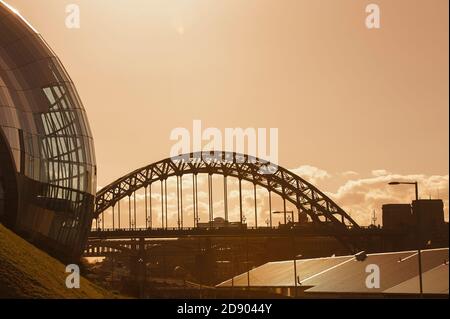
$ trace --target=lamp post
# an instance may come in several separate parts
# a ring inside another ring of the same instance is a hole
[[[194,225],[194,229],[196,226],[197,228],[200,221],[200,217],[195,217],[195,221],[196,225]]]
[[[421,213],[417,212],[417,238],[418,236],[417,243],[418,260],[419,276],[420,296],[423,297],[423,286],[422,275],[421,254],[421,246],[420,225],[420,214]],[[411,182],[400,182],[394,181],[387,184],[392,185],[414,185],[415,187],[415,198],[417,202],[419,200],[418,191],[418,183],[417,181]]]
[[[295,289],[294,296],[297,297],[297,287],[300,282],[298,282],[297,269],[296,263],[297,259],[302,257],[302,255],[300,254],[295,256],[294,257],[294,277]]]

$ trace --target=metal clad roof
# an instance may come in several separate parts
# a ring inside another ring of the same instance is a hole
[[[314,286],[307,291],[310,292],[346,292],[350,293],[355,292],[375,293],[383,291],[410,279],[418,274],[418,257],[414,250],[409,252],[403,252],[379,254],[371,254],[362,262],[353,260],[325,274],[316,277],[311,280],[306,280],[304,284],[308,286]],[[430,250],[422,252],[422,271],[425,272],[448,260],[448,250]],[[369,265],[378,265],[380,272],[380,288],[368,288],[366,285],[366,280],[370,273],[365,270]]]
[[[265,287],[291,287],[295,285],[294,280],[294,271],[293,260],[288,261],[270,262],[251,270],[250,271],[250,286]],[[311,259],[297,260],[297,276],[300,278],[307,278],[337,265],[352,258],[352,256],[343,256],[339,257],[335,257]],[[234,277],[234,284],[231,279],[219,284],[218,287],[231,287],[231,285],[244,287],[248,286],[247,272]]]
[[[448,264],[442,264],[424,273],[423,274],[423,289],[424,293],[443,294],[449,294],[449,268]],[[412,278],[388,289],[383,292],[386,293],[400,293],[404,294],[417,293],[419,289],[419,275]]]
[[[391,293],[395,292],[402,293],[413,293],[418,292],[418,257],[416,251],[369,254],[364,261],[357,261],[354,256],[331,257],[301,260],[297,260],[297,273],[303,287],[308,288],[305,292],[358,293]],[[424,274],[424,291],[431,293],[448,293],[448,266],[449,248],[422,250],[422,270]],[[295,286],[293,260],[288,261],[272,262],[263,265],[250,271],[250,287],[291,287]],[[370,265],[378,265],[380,272],[380,287],[371,289],[366,286],[366,280],[370,273],[365,270]],[[234,286],[246,287],[248,285],[246,272],[234,278]],[[222,283],[217,287],[230,287],[232,284],[231,279]]]
[[[366,266],[374,264],[380,268],[380,288],[370,289],[370,292],[382,291],[391,286],[392,282],[398,283],[411,277],[408,273],[408,262],[398,263],[399,258],[404,258],[410,256],[410,252],[398,254],[368,255],[366,261],[357,261],[354,257],[350,261],[333,270],[310,279],[301,283],[310,286],[314,286],[307,291],[310,292],[364,292],[369,290],[366,286],[366,278],[370,274],[366,272]],[[392,274],[392,269],[399,264],[403,264],[405,272],[397,273]]]

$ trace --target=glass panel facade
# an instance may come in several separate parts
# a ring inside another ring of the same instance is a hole
[[[18,194],[11,194],[0,178],[0,213],[2,203],[6,201],[17,201],[16,205],[6,205],[16,209],[4,209],[4,216],[8,215],[9,225],[51,251],[63,257],[73,257],[81,253],[92,221],[94,198],[96,190],[96,167],[92,136],[83,106],[74,85],[61,63],[40,35],[25,21],[0,1],[0,129],[3,137],[1,143],[5,143],[8,151],[0,154],[0,165],[10,161],[18,188]]]

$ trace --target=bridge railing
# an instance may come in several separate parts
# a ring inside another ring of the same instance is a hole
[[[257,226],[259,227],[252,226],[238,227],[240,228],[235,227],[231,228],[223,227],[216,227],[212,226],[213,227],[157,227],[147,228],[143,227],[137,228],[128,228],[130,227],[124,228],[92,228],[90,232],[100,232],[104,233],[113,232],[137,232],[160,231],[184,231],[207,230],[220,230],[224,229],[239,230],[247,230],[266,229],[266,230],[283,228],[284,227],[272,226],[274,227],[266,226]]]

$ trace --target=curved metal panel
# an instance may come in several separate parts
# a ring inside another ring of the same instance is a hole
[[[96,186],[96,167],[93,140],[83,106],[73,83],[60,61],[41,36],[16,10],[0,0],[0,127],[12,156],[9,170],[17,176],[18,184],[16,197],[18,205],[15,212],[9,212],[10,216],[15,215],[10,227],[35,239],[39,239],[46,246],[62,255],[81,252],[91,224]]]

